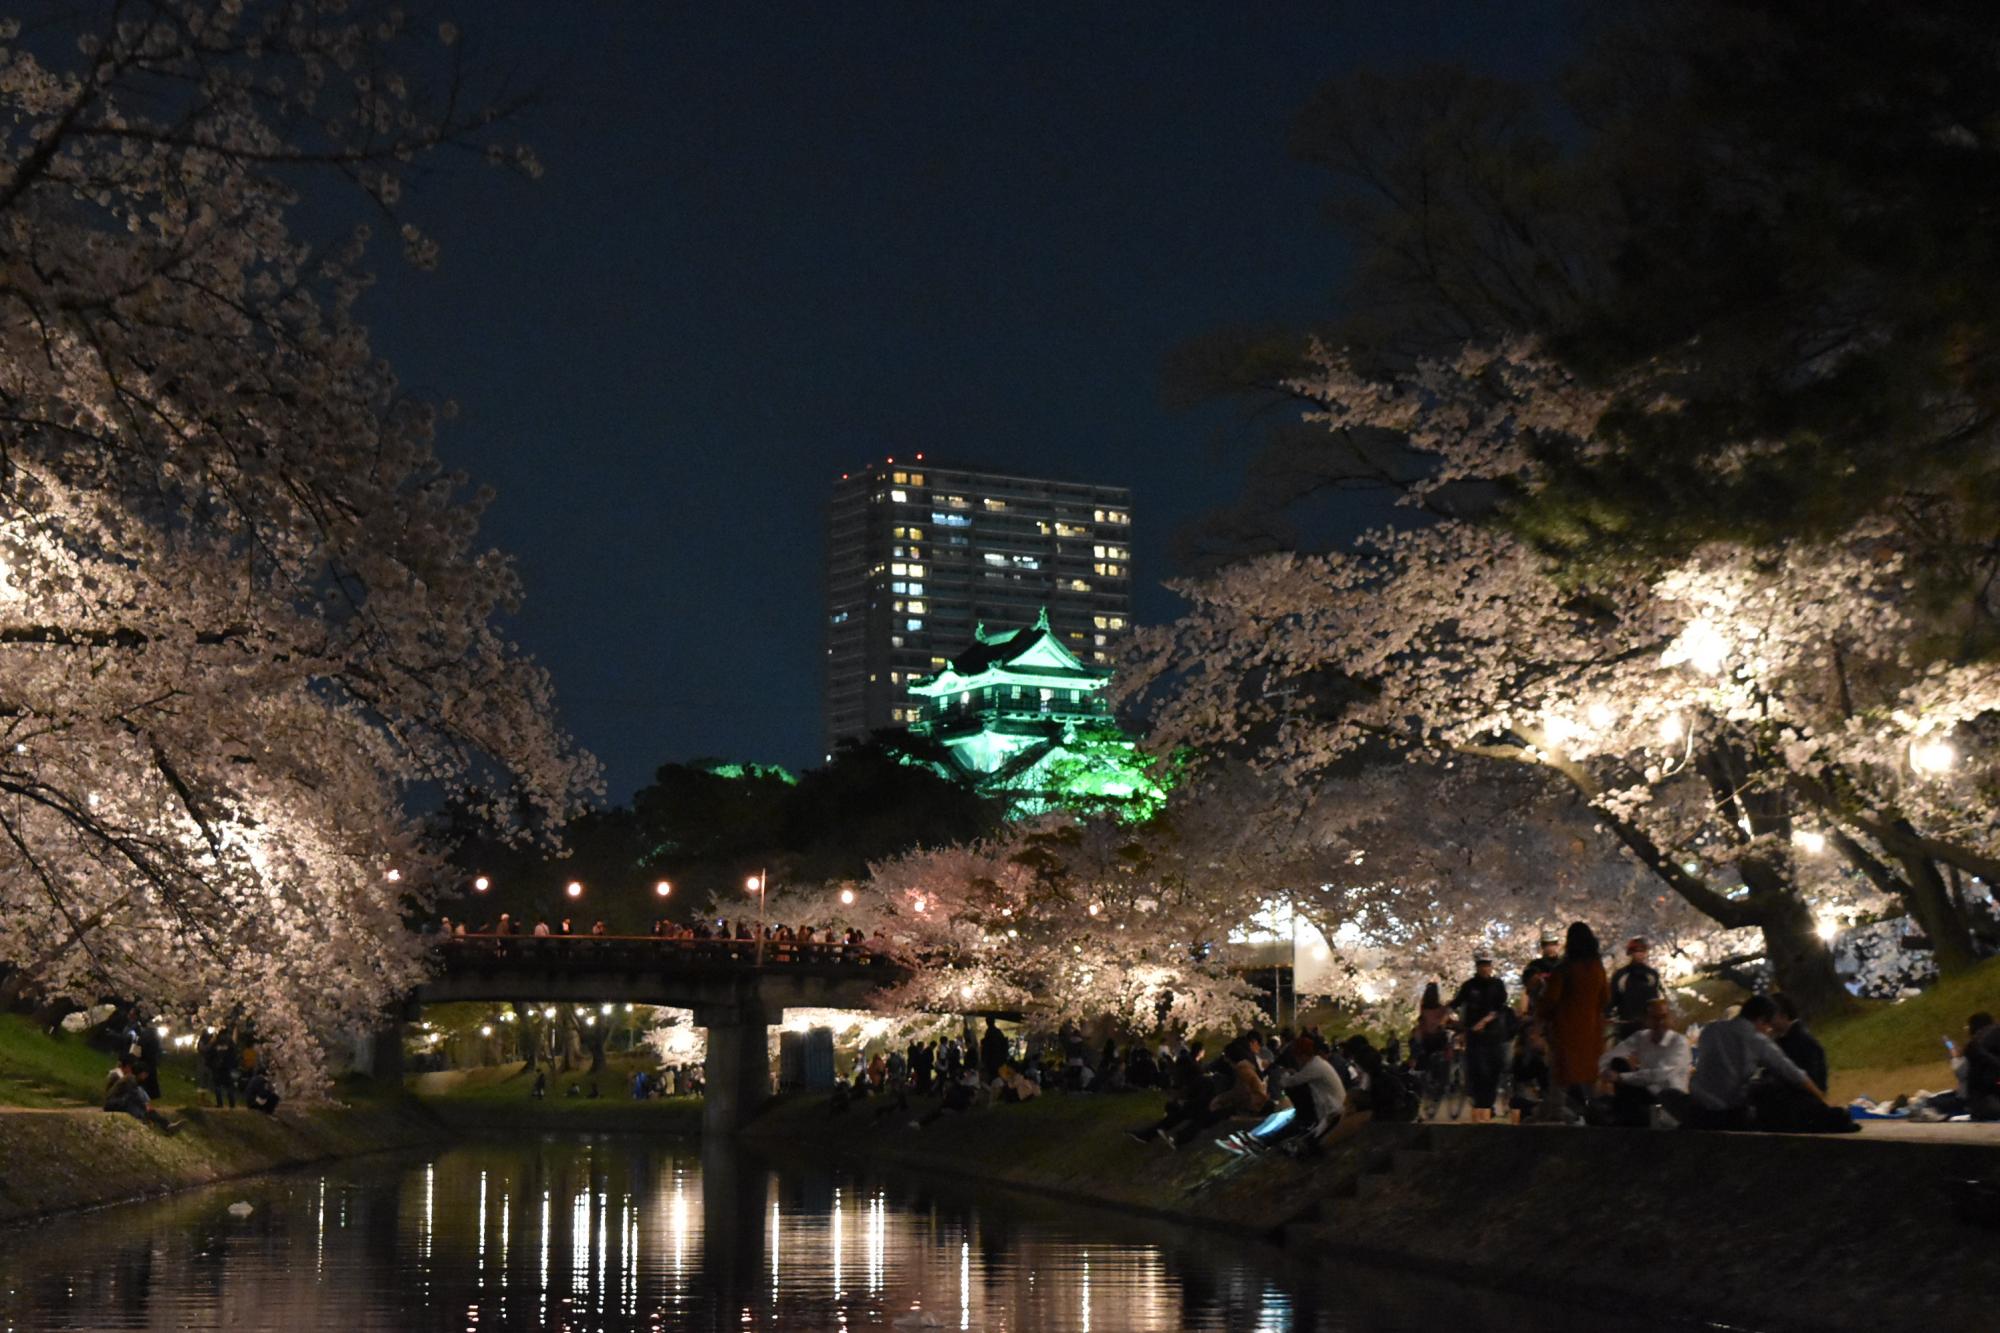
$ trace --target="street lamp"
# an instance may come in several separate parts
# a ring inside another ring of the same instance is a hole
[[[1948,771],[1954,766],[1957,756],[1954,747],[1942,737],[1929,736],[1916,738],[1911,744],[1909,750],[1909,760],[1913,771],[1925,775],[1939,775]]]
[[[576,899],[582,896],[584,888],[580,881],[572,880],[567,885],[565,891],[569,898]]]
[[[767,898],[768,869],[757,875],[752,875],[746,879],[746,890],[757,895],[759,904],[757,936],[755,944],[755,962],[758,967],[762,967],[764,946],[765,911]]]
[[[475,892],[480,893],[486,892],[491,886],[490,878],[484,875],[479,875],[473,881],[472,886]]]
[[[663,879],[656,883],[655,888],[656,895],[661,898],[665,898],[671,895],[672,889],[671,882]]]
[[[855,900],[855,895],[852,889],[845,888],[840,891],[840,902],[845,906],[851,906]]]

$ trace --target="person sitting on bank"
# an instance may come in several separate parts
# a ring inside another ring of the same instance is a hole
[[[1212,1093],[1204,1105],[1198,1098],[1188,1113],[1159,1130],[1157,1139],[1170,1148],[1175,1148],[1202,1131],[1233,1115],[1248,1115],[1262,1112],[1268,1101],[1268,1090],[1258,1071],[1258,1057],[1262,1040],[1252,1031],[1231,1042],[1210,1073]]]
[[[273,1116],[281,1100],[273,1084],[264,1070],[258,1069],[252,1073],[245,1086],[245,1104],[249,1109]]]
[[[1042,1089],[1034,1080],[1025,1076],[1010,1063],[1002,1067],[996,1086],[997,1100],[1004,1103],[1020,1103],[1029,1101],[1040,1095]]]
[[[978,1070],[967,1064],[961,1068],[956,1079],[946,1087],[941,1104],[919,1120],[910,1121],[910,1128],[924,1129],[946,1113],[962,1113],[970,1110],[977,1102],[981,1088]]]
[[[1772,1019],[1772,1032],[1777,1046],[1820,1088],[1829,1088],[1828,1061],[1824,1048],[1808,1030],[1797,1003],[1789,994],[1779,993],[1771,997],[1776,1009]]]
[[[1645,1027],[1618,1043],[1604,1055],[1601,1066],[1612,1087],[1611,1119],[1616,1125],[1644,1128],[1650,1123],[1652,1106],[1662,1106],[1678,1121],[1686,1115],[1689,1084],[1692,1068],[1692,1049],[1686,1037],[1672,1027],[1672,1008],[1666,998],[1656,998],[1647,1006]]]
[[[1982,1011],[1972,1015],[1968,1023],[1968,1041],[1962,1058],[1964,1093],[1967,1110],[1973,1120],[1983,1122],[2000,1120],[2000,1024],[1996,1024],[1991,1013]]]
[[[1346,1107],[1346,1087],[1332,1065],[1318,1050],[1312,1038],[1303,1035],[1293,1041],[1275,1067],[1273,1081],[1278,1088],[1288,1091],[1294,1104],[1248,1132],[1227,1137],[1221,1145],[1235,1152],[1257,1152],[1287,1144],[1288,1150],[1308,1148],[1338,1124]]]
[[[1659,972],[1649,965],[1649,942],[1643,937],[1632,937],[1626,944],[1627,963],[1613,973],[1610,979],[1611,1004],[1614,1021],[1614,1040],[1621,1042],[1648,1026],[1648,1008],[1653,1000],[1664,997],[1664,989]]]
[[[1770,1035],[1776,1007],[1770,997],[1757,993],[1744,1002],[1737,1016],[1703,1028],[1698,1058],[1689,1086],[1690,1101],[1687,1127],[1708,1130],[1764,1129],[1779,1132],[1837,1132],[1842,1125],[1849,1131],[1860,1128],[1844,1112],[1825,1106],[1826,1093],[1780,1050]],[[1839,1121],[1808,1114],[1812,1103],[1838,1117]]]
[[[130,1054],[120,1057],[117,1065],[107,1074],[105,1094],[102,1109],[107,1112],[128,1114],[171,1135],[181,1126],[152,1108],[150,1098],[145,1090],[143,1077]]]

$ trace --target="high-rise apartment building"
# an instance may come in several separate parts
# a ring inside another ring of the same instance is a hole
[[[930,464],[918,458],[889,460],[846,474],[836,485],[829,508],[823,706],[826,745],[910,723],[918,713],[908,685],[944,668],[953,655],[971,646],[981,622],[997,630],[1034,624],[1045,606],[1051,626],[1082,662],[1108,663],[1111,645],[1131,627],[1131,506],[1129,489]]]

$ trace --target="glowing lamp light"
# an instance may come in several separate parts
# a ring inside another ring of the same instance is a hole
[[[400,882],[401,878],[400,870],[395,868],[391,868],[385,872],[385,879],[389,882],[393,883]],[[91,803],[95,804],[94,796]]]
[[[493,1027],[489,1024],[481,1025],[480,1032],[481,1037],[491,1037],[493,1034]]]
[[[655,892],[658,897],[665,898],[671,895],[672,889],[670,881],[664,879],[657,882],[655,886]]]
[[[855,900],[855,895],[852,889],[842,889],[839,896],[840,902],[844,905],[852,905]]]
[[[1665,667],[1687,664],[1703,675],[1715,676],[1721,673],[1728,657],[1729,643],[1713,622],[1704,618],[1689,624],[1662,654],[1661,663]]]
[[[160,1024],[156,1026],[156,1034],[160,1039],[165,1040],[169,1035],[170,1029],[168,1025],[164,1024]]]
[[[1658,728],[1659,739],[1666,745],[1677,745],[1686,735],[1685,725],[1678,715],[1670,714],[1659,721]]]
[[[1919,737],[1910,744],[1909,759],[1913,771],[1926,775],[1938,775],[1949,771],[1956,763],[1957,755],[1953,746],[1941,737]]]
[[[581,897],[584,890],[583,886],[580,881],[572,881],[567,884],[565,891],[568,897],[573,899]]]
[[[927,907],[926,900],[920,896],[913,900],[913,908],[915,912],[922,913],[926,911]]]
[[[1592,728],[1600,731],[1609,729],[1616,722],[1616,712],[1603,702],[1594,702],[1587,707],[1586,714],[1587,720]]]
[[[1816,928],[1816,933],[1823,942],[1831,943],[1838,934],[1839,926],[1837,921],[1829,917],[1821,919]]]
[[[762,887],[762,882],[758,876],[753,875],[746,878],[745,883],[746,891],[753,893],[759,892]]]
[[[1091,903],[1088,907],[1088,914],[1093,917],[1099,915],[1100,911],[1100,906],[1096,903]]]
[[[544,1009],[544,1017],[551,1020],[555,1018],[556,1014],[555,1008],[551,1006]]]
[[[483,893],[489,890],[491,886],[490,878],[484,875],[480,875],[473,880],[472,886],[475,892]]]
[[[1807,853],[1816,855],[1825,851],[1827,838],[1823,832],[1809,830],[1796,830],[1793,835],[1793,843]]]
[[[961,986],[960,991],[961,997],[968,1000],[972,998],[975,992],[974,987],[969,983]]]
[[[605,1015],[609,1015],[613,1012],[614,1006],[608,1002],[601,1005],[600,1012]]]

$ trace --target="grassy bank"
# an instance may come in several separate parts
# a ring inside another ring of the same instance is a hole
[[[1155,1095],[1095,1098],[1050,1095],[1024,1106],[987,1107],[913,1131],[904,1113],[875,1120],[871,1109],[829,1117],[823,1097],[783,1098],[751,1127],[750,1140],[775,1155],[847,1156],[928,1175],[951,1175],[1182,1222],[1277,1238],[1303,1263],[1332,1254],[1460,1276],[1506,1289],[1615,1308],[1643,1307],[1772,1328],[1973,1328],[1990,1319],[1990,1293],[1976,1275],[1993,1272],[1993,1233],[1954,1220],[1944,1187],[1948,1179],[2000,1176],[2000,1150],[1853,1136],[1820,1138],[1469,1126],[1372,1125],[1357,1116],[1317,1159],[1236,1158],[1209,1144],[1173,1151],[1132,1142],[1119,1132],[1157,1113]]]
[[[307,1163],[436,1142],[447,1136],[446,1128],[413,1101],[396,1097],[366,1104],[298,1110],[286,1107],[273,1117],[246,1110],[187,1109],[181,1131],[170,1136],[127,1115],[84,1109],[0,1109],[0,1226],[51,1213],[112,1203]]]
[[[82,1034],[44,1033],[26,1015],[0,1014],[0,1106],[29,1107],[94,1107],[102,1102],[106,1075],[116,1063],[116,1054],[90,1045]],[[172,1105],[193,1103],[198,1097],[190,1058],[164,1058],[160,1074],[163,1102]]]
[[[2000,1013],[2000,958],[1991,959],[1964,975],[1937,984],[1917,996],[1898,1002],[1870,1002],[1855,1012],[1829,1022],[1817,1032],[1827,1050],[1834,1094],[1843,1099],[1858,1095],[1883,1098],[1924,1089],[1949,1089],[1954,1083],[1943,1042],[1944,1036],[1964,1045],[1966,1017],[1977,1011]]]
[[[532,1098],[533,1076],[519,1062],[412,1076],[407,1082],[408,1089],[427,1110],[455,1131],[488,1133],[520,1129],[536,1131],[627,1132],[682,1136],[700,1133],[701,1099],[694,1097],[632,1099],[629,1094],[632,1075],[637,1069],[654,1067],[648,1059],[612,1057],[595,1079],[600,1097],[566,1095],[572,1083],[585,1093],[594,1077],[579,1070],[550,1075],[546,1096]]]

